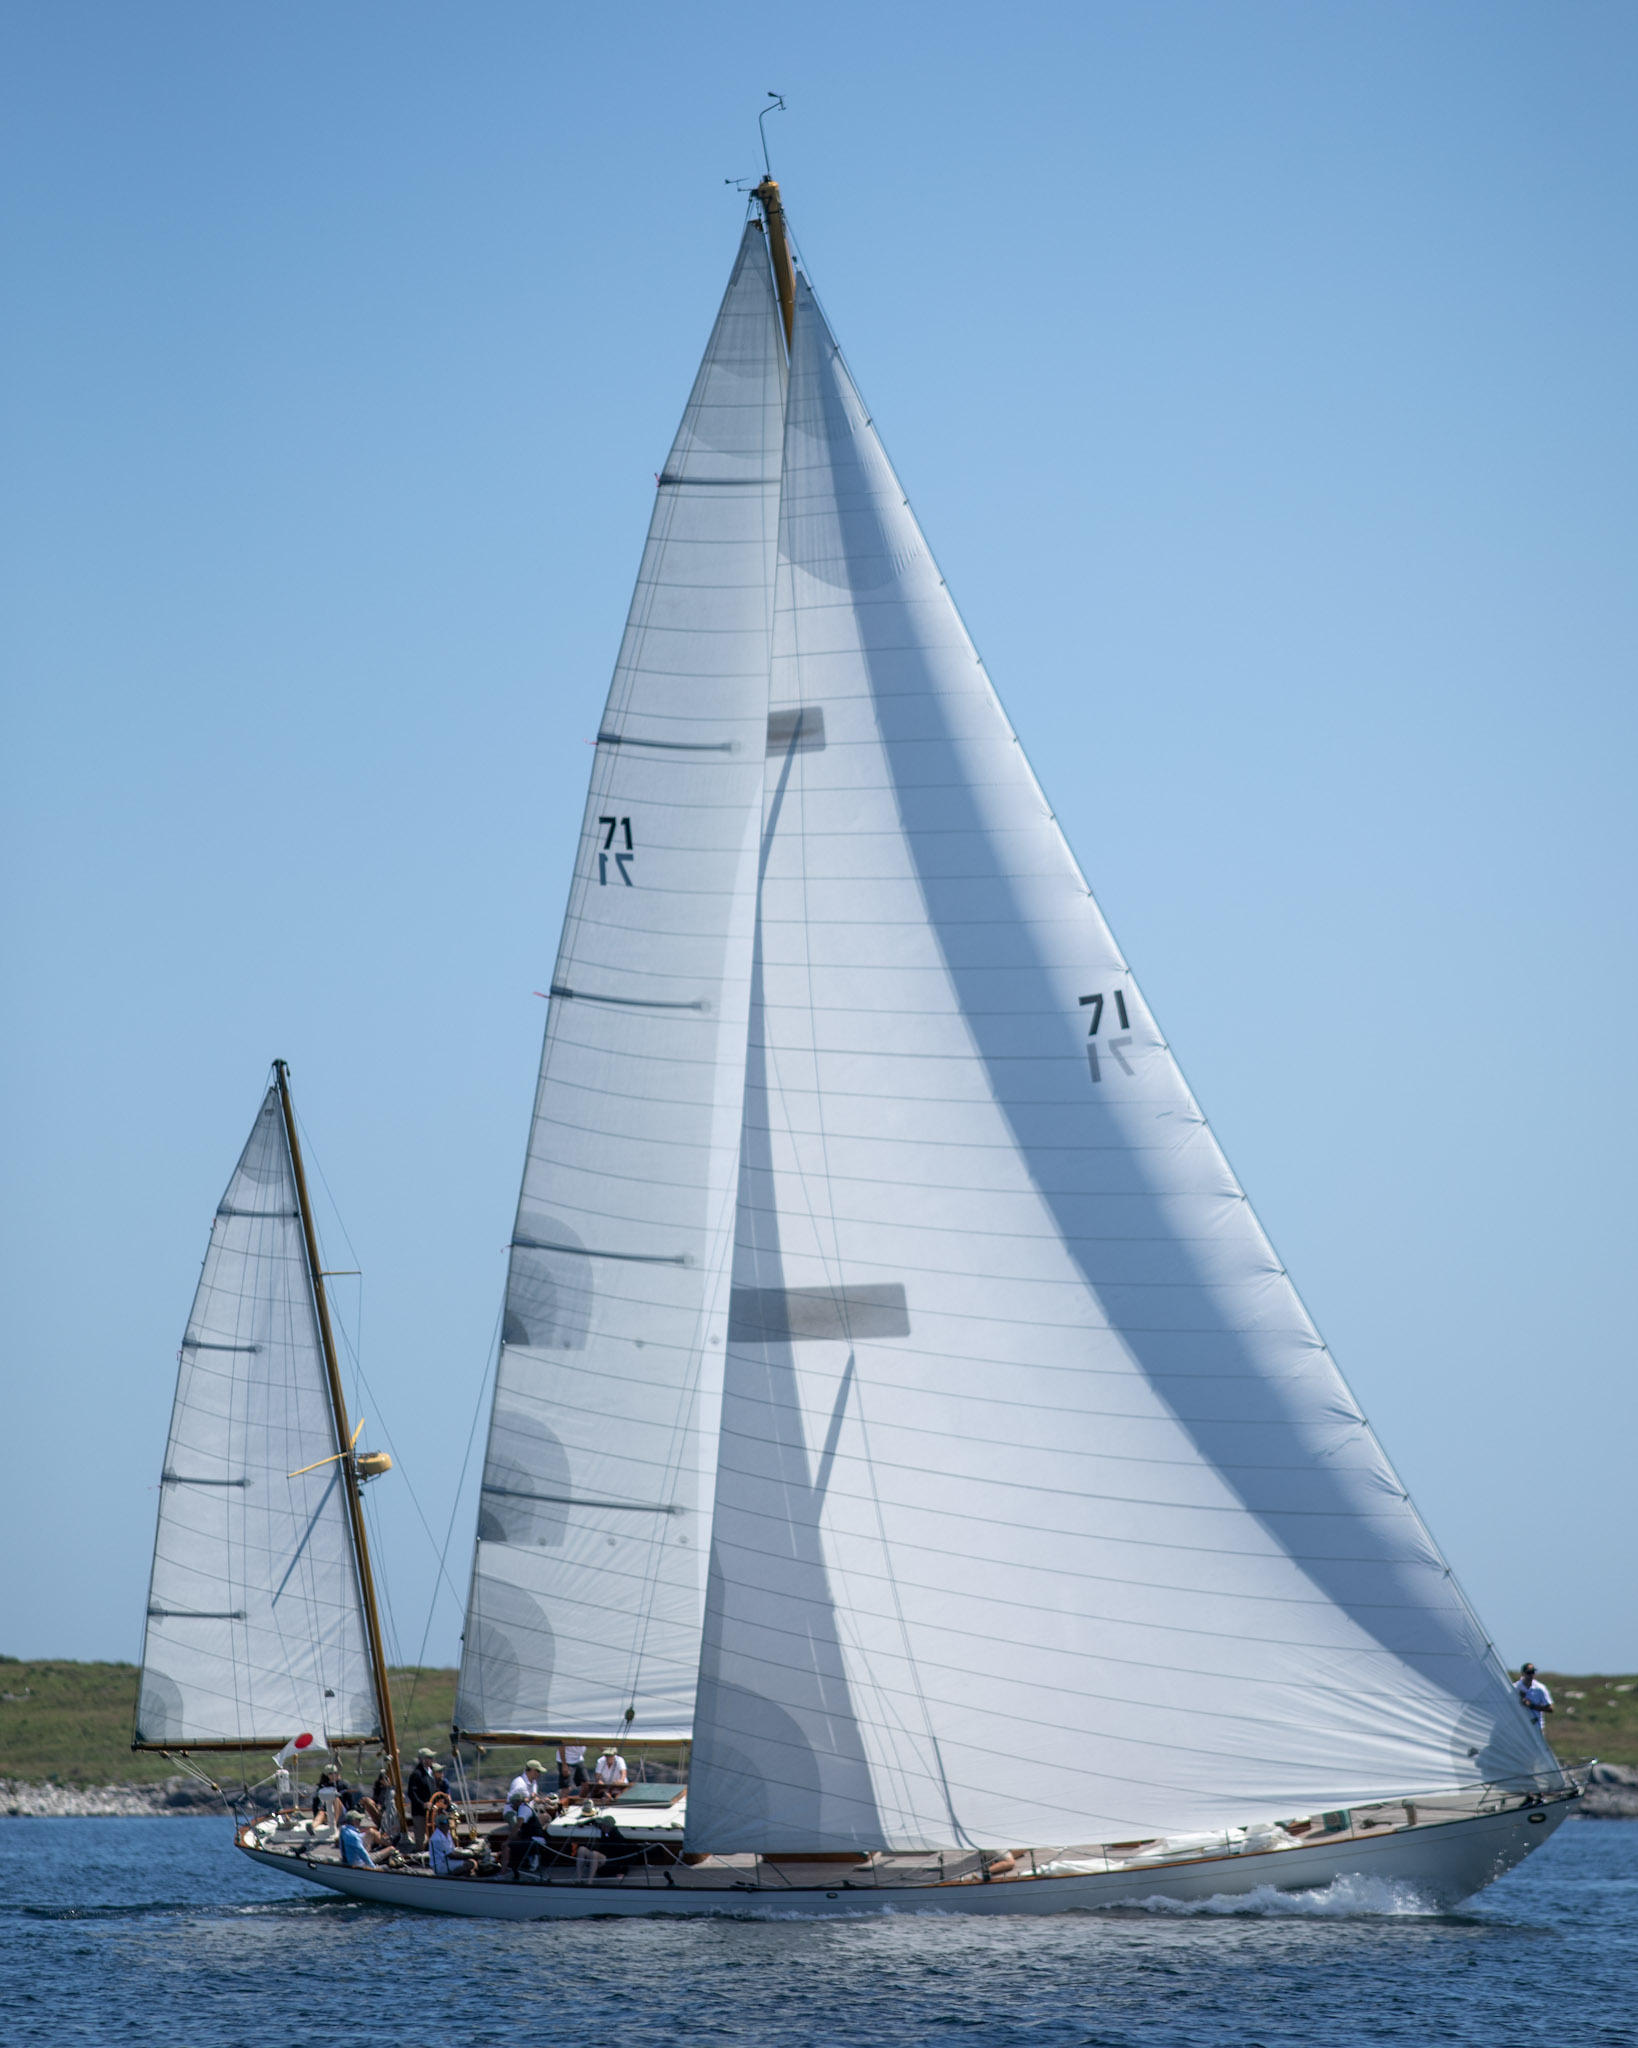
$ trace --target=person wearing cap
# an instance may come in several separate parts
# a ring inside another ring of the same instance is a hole
[[[438,1789],[434,1753],[431,1749],[423,1747],[418,1750],[416,1763],[405,1784],[414,1846],[418,1851],[425,1846],[428,1809]]]
[[[377,1868],[376,1861],[365,1835],[365,1816],[357,1808],[348,1808],[342,1818],[339,1841],[343,1862],[349,1866],[368,1869]]]
[[[1534,1663],[1525,1662],[1514,1688],[1521,1704],[1530,1716],[1536,1729],[1544,1734],[1544,1715],[1555,1711],[1550,1691],[1537,1677]]]
[[[544,1794],[540,1781],[542,1766],[538,1759],[530,1758],[523,1769],[511,1782],[507,1797],[507,1805],[530,1804]]]
[[[595,1778],[600,1795],[611,1799],[627,1788],[629,1782],[625,1760],[619,1754],[615,1745],[611,1743],[601,1755],[595,1768]]]
[[[546,1822],[557,1815],[559,1804],[555,1796],[543,1793],[538,1800],[509,1798],[506,1809],[506,1855],[508,1869],[515,1880],[523,1870],[537,1868],[547,1839]]]
[[[474,1859],[470,1854],[455,1847],[451,1830],[451,1816],[448,1807],[440,1807],[435,1816],[428,1845],[430,1867],[434,1876],[441,1878],[457,1878],[471,1876]]]

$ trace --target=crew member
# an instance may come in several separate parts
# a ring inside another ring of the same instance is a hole
[[[397,1836],[401,1831],[401,1823],[397,1815],[392,1782],[384,1764],[373,1785],[371,1797],[380,1817],[380,1825],[389,1838]]]
[[[343,1862],[350,1866],[368,1869],[377,1868],[375,1855],[372,1851],[365,1834],[365,1816],[357,1808],[349,1808],[343,1816],[339,1836],[339,1842]]]
[[[514,1880],[525,1867],[532,1869],[538,1866],[541,1855],[541,1847],[547,1840],[543,1816],[549,1816],[557,1802],[549,1799],[540,1806],[524,1801],[509,1803],[507,1856],[508,1866]]]
[[[511,1804],[521,1801],[531,1803],[544,1794],[540,1781],[542,1767],[539,1760],[530,1758],[523,1769],[511,1782],[506,1803]]]
[[[1549,1689],[1537,1678],[1535,1665],[1527,1662],[1523,1665],[1520,1676],[1515,1685],[1515,1690],[1522,1705],[1529,1714],[1537,1730],[1544,1733],[1544,1715],[1555,1711]]]
[[[418,1750],[417,1761],[406,1782],[405,1790],[409,1808],[414,1846],[418,1851],[425,1846],[428,1808],[438,1789],[433,1751],[423,1746]]]
[[[338,1781],[338,1773],[333,1769],[326,1769],[321,1774],[312,1803],[312,1814],[315,1819],[321,1818],[324,1824],[332,1828],[337,1827],[345,1809]]]
[[[449,1809],[441,1808],[436,1812],[429,1843],[429,1859],[433,1876],[443,1878],[470,1877],[475,1859],[467,1853],[456,1848],[453,1841]]]

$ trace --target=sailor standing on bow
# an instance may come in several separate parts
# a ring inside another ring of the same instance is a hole
[[[1537,1678],[1535,1665],[1527,1662],[1523,1666],[1514,1688],[1522,1705],[1529,1714],[1537,1730],[1544,1733],[1544,1715],[1555,1711],[1549,1689]]]

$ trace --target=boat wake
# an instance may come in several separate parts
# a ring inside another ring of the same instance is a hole
[[[278,1918],[351,1908],[355,1902],[322,1894],[309,1897],[303,1894],[274,1900],[238,1902],[207,1901],[196,1898],[136,1901],[125,1903],[79,1903],[60,1905],[32,1902],[0,1903],[0,1920],[14,1919],[60,1921],[111,1922],[159,1917],[164,1918],[215,1919]]]
[[[1302,1892],[1286,1892],[1265,1884],[1240,1895],[1215,1895],[1206,1899],[1189,1901],[1158,1897],[1141,1901],[1125,1910],[1176,1916],[1232,1916],[1323,1919],[1426,1917],[1437,1915],[1440,1909],[1428,1896],[1409,1883],[1364,1875],[1341,1875],[1324,1888]]]

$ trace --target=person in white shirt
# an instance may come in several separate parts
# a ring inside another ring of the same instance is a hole
[[[628,1780],[626,1764],[612,1743],[602,1754],[595,1768],[595,1779],[600,1792],[608,1798],[627,1788]]]
[[[538,1759],[529,1759],[522,1770],[511,1782],[507,1797],[507,1804],[532,1803],[542,1792],[540,1781],[542,1767]]]
[[[342,1811],[342,1797],[338,1781],[338,1775],[334,1770],[328,1769],[322,1773],[313,1799],[312,1810],[315,1818],[322,1818],[324,1824],[333,1828],[339,1827]]]
[[[1537,1730],[1544,1733],[1544,1715],[1555,1711],[1549,1689],[1537,1678],[1535,1665],[1527,1662],[1523,1666],[1514,1688],[1522,1705],[1529,1714]]]
[[[559,1745],[556,1754],[559,1793],[565,1793],[571,1789],[571,1784],[577,1790],[588,1782],[584,1763],[586,1750],[584,1745]]]

